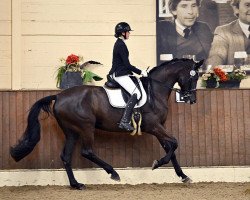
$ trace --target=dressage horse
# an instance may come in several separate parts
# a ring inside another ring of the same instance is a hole
[[[123,109],[111,107],[107,95],[103,87],[85,85],[78,86],[65,90],[58,94],[45,97],[37,101],[32,107],[29,113],[27,127],[21,139],[16,146],[10,148],[10,152],[15,161],[19,161],[31,152],[40,139],[40,125],[38,117],[41,110],[49,114],[53,114],[64,133],[66,139],[64,148],[61,154],[61,158],[67,173],[71,187],[78,189],[85,189],[84,184],[78,183],[74,176],[71,165],[72,155],[77,139],[81,139],[81,155],[104,169],[110,175],[112,179],[119,181],[120,177],[113,167],[102,160],[93,152],[94,134],[96,128],[111,132],[123,131],[117,127],[123,113]],[[160,143],[166,154],[162,159],[153,161],[152,170],[170,162],[171,161],[177,175],[182,178],[183,183],[192,180],[184,174],[176,158],[175,151],[178,145],[176,138],[163,127],[166,120],[168,108],[167,101],[176,82],[179,84],[181,93],[183,94],[185,102],[192,104],[196,102],[196,86],[198,78],[198,69],[203,64],[203,60],[199,62],[195,62],[190,59],[175,59],[157,66],[150,70],[147,77],[141,78],[142,82],[145,87],[150,88],[147,93],[149,101],[140,108],[142,115],[141,130],[146,133],[154,135]],[[50,108],[54,100],[53,110]]]

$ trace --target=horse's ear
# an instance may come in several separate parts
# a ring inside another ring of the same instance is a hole
[[[203,65],[204,61],[204,59],[195,64],[195,69],[197,70]]]

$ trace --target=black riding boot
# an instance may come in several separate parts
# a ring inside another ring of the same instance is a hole
[[[137,94],[133,94],[128,101],[124,111],[123,116],[119,124],[119,128],[124,129],[127,131],[133,131],[134,129],[131,125],[130,123],[133,111],[133,109],[136,104],[138,100],[137,99]]]

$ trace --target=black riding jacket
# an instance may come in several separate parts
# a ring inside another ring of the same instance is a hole
[[[115,76],[132,75],[133,73],[131,72],[134,72],[139,75],[141,74],[141,70],[130,64],[129,59],[129,52],[126,45],[122,39],[118,38],[114,45],[113,52],[112,68],[111,69],[109,73],[109,74],[113,74],[115,71]]]

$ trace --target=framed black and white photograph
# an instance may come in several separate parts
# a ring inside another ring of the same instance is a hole
[[[209,69],[213,69],[217,66],[226,72],[232,73],[227,78],[228,82],[235,78],[232,77],[235,72],[236,74],[235,68],[243,70],[243,72],[249,74],[250,72],[250,55],[249,28],[250,20],[245,18],[244,9],[245,4],[238,5],[241,3],[237,1],[221,0],[158,0],[156,6],[157,10],[156,15],[156,38],[157,42],[156,47],[157,63],[158,65],[173,58],[193,58],[195,61],[204,60],[204,62],[201,71],[205,72]],[[249,87],[249,84],[245,77],[245,76],[236,81],[240,82],[240,87]],[[231,72],[227,70],[231,68]],[[218,82],[217,86],[220,87]]]
[[[169,18],[167,17],[172,17],[172,15],[169,10],[168,5],[168,1],[170,0],[158,0],[159,12],[158,16],[160,17]]]
[[[172,54],[172,58],[183,58],[191,55],[195,58],[199,60],[208,58],[211,45],[213,38],[214,31],[216,27],[232,22],[236,19],[229,1],[225,0],[221,1],[207,0],[175,1],[177,0],[158,0],[156,5],[158,9],[156,14],[157,16],[156,28],[157,48],[157,64],[160,64],[163,60],[159,59],[167,55]],[[175,13],[182,18],[189,18],[193,20],[193,22],[188,22],[192,24],[186,24],[190,26],[188,30],[191,35],[186,38],[185,33],[178,32],[178,26],[183,28],[185,24],[181,26],[179,22],[176,28],[176,16],[172,15],[169,6],[169,1],[171,1],[172,5],[177,5],[184,2],[190,4],[190,5],[184,5],[188,7],[175,11]],[[190,6],[190,9],[195,7],[194,4],[196,4],[196,10],[192,11],[192,15],[188,10]]]

